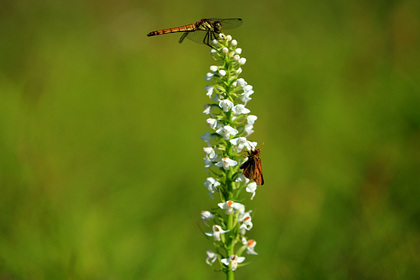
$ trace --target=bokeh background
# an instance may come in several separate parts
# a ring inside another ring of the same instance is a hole
[[[191,23],[204,17],[240,17],[245,20],[242,26],[229,32],[239,43],[247,60],[242,75],[254,88],[253,100],[247,105],[258,118],[251,140],[264,144],[261,155],[266,185],[260,187],[254,200],[246,205],[254,211],[254,227],[249,236],[257,240],[258,256],[249,258],[251,264],[237,271],[237,279],[420,279],[420,2],[415,0],[378,1],[215,1],[88,1],[25,0],[0,2],[0,279],[225,279],[223,274],[214,272],[205,263],[205,250],[212,247],[201,232],[200,212],[216,205],[206,194],[201,135],[208,130],[202,110],[207,101],[204,77],[214,62],[207,47],[188,40],[178,45],[179,35],[173,34],[151,38],[145,37],[149,31]]]

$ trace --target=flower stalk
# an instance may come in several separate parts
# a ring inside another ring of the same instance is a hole
[[[255,150],[257,143],[247,139],[253,132],[253,125],[257,119],[246,106],[254,92],[252,87],[244,79],[239,77],[242,72],[242,67],[246,62],[245,58],[241,57],[242,49],[237,47],[237,41],[221,33],[219,40],[214,40],[211,54],[218,64],[210,66],[210,71],[206,76],[205,80],[212,83],[204,87],[211,102],[205,105],[203,113],[208,116],[206,122],[211,131],[204,134],[201,138],[207,146],[203,148],[205,154],[204,161],[208,177],[204,185],[209,191],[208,195],[213,199],[214,195],[220,201],[215,208],[201,213],[204,225],[210,227],[211,231],[205,233],[213,243],[214,251],[208,249],[206,262],[210,265],[219,264],[215,270],[224,272],[228,280],[234,280],[234,271],[244,265],[245,258],[243,254],[257,255],[254,249],[256,242],[247,238],[248,231],[252,229],[252,223],[251,210],[246,211],[245,205],[239,202],[243,202],[246,197],[253,199],[257,189],[257,184],[251,181],[243,175],[240,166],[247,160],[244,156],[244,152]]]

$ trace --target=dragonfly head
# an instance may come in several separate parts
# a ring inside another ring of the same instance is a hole
[[[214,24],[214,29],[216,33],[220,33],[221,31],[222,25],[220,21],[215,21]]]

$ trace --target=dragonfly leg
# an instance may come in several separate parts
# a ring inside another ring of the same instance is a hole
[[[182,36],[180,38],[179,43],[182,43],[183,41],[189,33],[190,32],[184,32]]]
[[[211,36],[210,40],[217,39],[218,35],[219,34],[215,32],[211,32]]]
[[[211,32],[208,31],[203,39],[203,43],[211,47],[208,42],[209,34]]]
[[[208,38],[207,37],[208,42],[213,41],[215,38],[217,41],[218,36],[218,33],[216,32],[209,32],[210,34]],[[210,46],[209,43],[208,45]]]

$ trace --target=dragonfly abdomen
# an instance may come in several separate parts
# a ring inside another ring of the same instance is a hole
[[[196,24],[190,24],[188,25],[187,25],[179,27],[165,29],[151,32],[146,35],[148,36],[152,36],[165,34],[170,33],[183,32],[194,31],[197,29],[195,25]]]

